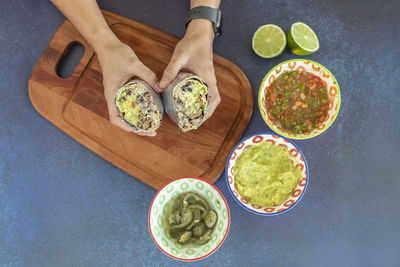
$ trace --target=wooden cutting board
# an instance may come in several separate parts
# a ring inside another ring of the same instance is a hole
[[[159,189],[171,180],[183,176],[197,176],[214,183],[224,169],[227,158],[231,150],[239,140],[252,114],[253,108],[253,96],[251,87],[244,73],[234,63],[214,54],[215,71],[222,101],[212,117],[197,130],[184,133],[165,115],[156,137],[142,137],[124,131],[110,123],[103,91],[101,70],[96,56],[93,50],[68,20],[65,20],[58,29],[34,68],[29,81],[29,96],[34,107],[39,113],[73,138],[103,158],[154,188]],[[153,28],[107,11],[103,11],[106,21],[121,41],[131,46],[141,61],[156,73],[160,78],[171,57],[175,46],[179,39]],[[67,78],[61,78],[56,73],[56,68],[70,46],[75,43],[81,43],[85,49],[84,55],[71,76]]]

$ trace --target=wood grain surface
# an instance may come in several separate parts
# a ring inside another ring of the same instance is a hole
[[[164,114],[162,125],[158,130],[156,137],[142,137],[124,131],[110,123],[103,91],[101,70],[97,58],[92,49],[69,21],[65,20],[57,30],[32,72],[29,82],[29,93],[32,104],[39,113],[73,138],[103,158],[154,188],[158,189],[175,178],[186,176],[197,176],[213,182],[218,178],[224,169],[227,158],[234,145],[238,142],[252,114],[253,108],[253,96],[251,87],[244,73],[234,63],[214,54],[214,62],[218,86],[222,100],[213,116],[197,130],[184,133]],[[131,46],[141,61],[156,73],[160,78],[171,57],[175,46],[180,39],[135,21],[120,16],[107,11],[102,11],[108,24],[121,41]],[[85,52],[80,62],[71,76],[67,78],[61,78],[56,73],[56,69],[63,56],[73,43],[81,43],[85,48]]]

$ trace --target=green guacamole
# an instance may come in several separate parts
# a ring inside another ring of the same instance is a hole
[[[286,201],[295,189],[301,177],[301,171],[295,167],[291,160],[288,150],[284,147],[273,145],[268,142],[264,142],[250,147],[244,150],[237,159],[234,170],[235,182],[235,186],[241,195],[246,199],[253,204],[265,207],[270,207],[279,205]]]
[[[183,109],[184,113],[188,116],[196,114],[197,111],[201,110],[205,112],[207,101],[207,92],[208,94],[207,86],[203,83],[196,79],[189,79],[182,87],[178,88],[174,91],[174,95],[178,102],[180,99],[183,103]]]

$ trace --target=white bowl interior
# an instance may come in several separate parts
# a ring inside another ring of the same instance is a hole
[[[207,182],[194,178],[177,179],[166,186],[156,195],[149,212],[149,228],[154,241],[160,249],[170,257],[180,260],[196,260],[211,255],[223,242],[228,232],[230,223],[229,213],[229,209],[225,200],[215,188]],[[165,231],[165,223],[162,219],[166,218],[171,201],[179,195],[186,192],[194,192],[204,197],[210,205],[218,214],[218,220],[212,235],[210,241],[204,245],[198,245],[190,244],[182,245],[170,238]]]

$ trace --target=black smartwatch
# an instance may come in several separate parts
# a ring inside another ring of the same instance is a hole
[[[189,23],[194,19],[207,19],[213,22],[213,24],[214,32],[215,36],[221,35],[222,31],[222,18],[220,9],[216,9],[206,6],[199,6],[190,10],[190,11],[186,19],[185,25],[187,29]]]

